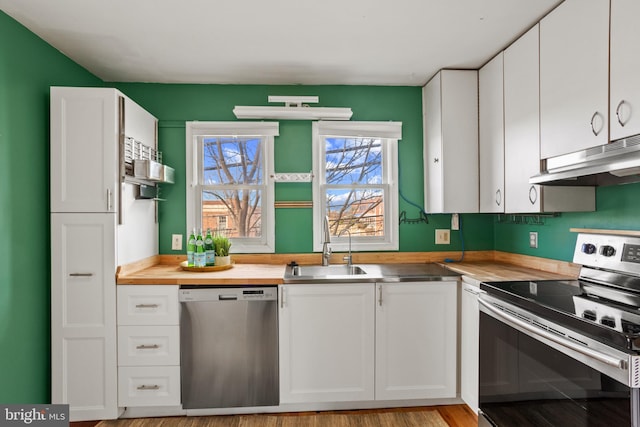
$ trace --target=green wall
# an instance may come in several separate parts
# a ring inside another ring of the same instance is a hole
[[[0,11],[0,332],[0,403],[46,403],[50,401],[50,288],[49,164],[49,86],[54,85],[102,85],[102,81],[73,62],[5,14]]]
[[[176,169],[176,184],[162,186],[162,196],[168,200],[160,206],[160,254],[178,253],[171,250],[170,244],[171,234],[184,234],[186,229],[185,192],[185,133],[184,122],[192,120],[236,121],[232,111],[235,105],[266,105],[268,95],[318,95],[322,106],[351,107],[353,111],[352,120],[402,121],[403,125],[403,138],[399,143],[400,189],[406,198],[419,205],[423,205],[423,192],[421,87],[325,86],[198,85],[117,83],[118,88],[159,118],[159,144],[165,161]],[[280,134],[275,143],[275,172],[309,172],[312,166],[311,121],[280,121]],[[276,209],[276,253],[312,252],[312,209],[288,209]],[[435,246],[434,228],[449,228],[450,215],[431,215],[428,224],[400,224],[400,251],[422,251],[459,250],[462,246],[459,233],[453,232],[450,246]],[[480,215],[462,215],[465,249],[483,250],[493,248],[492,217]],[[276,183],[276,201],[310,201],[312,197],[311,183]],[[400,199],[400,211],[406,210],[407,218],[418,218],[419,210]]]
[[[596,188],[596,212],[584,213],[562,213],[558,217],[544,218],[544,225],[510,224],[496,222],[494,226],[495,238],[495,249],[498,250],[567,261],[571,261],[577,234],[568,230],[572,228],[629,229],[640,230],[640,183]],[[533,249],[528,247],[529,231],[538,231],[539,248]]]

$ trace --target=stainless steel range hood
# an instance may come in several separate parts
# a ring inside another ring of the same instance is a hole
[[[640,134],[632,137],[623,139],[604,145],[578,152],[551,158],[542,161],[541,173],[530,178],[529,182],[533,184],[552,185],[580,185],[599,186],[612,185],[640,181]]]

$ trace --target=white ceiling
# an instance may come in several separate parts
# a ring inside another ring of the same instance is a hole
[[[249,84],[306,84],[424,85],[440,68],[478,68],[534,24],[562,0],[54,0],[0,0],[0,9],[71,58],[105,81],[134,82]]]

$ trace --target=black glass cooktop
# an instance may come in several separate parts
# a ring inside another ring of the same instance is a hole
[[[522,281],[490,282],[482,283],[480,288],[489,294],[559,324],[573,329],[620,348],[640,350],[640,310],[636,307],[622,304],[592,295],[586,292],[585,288],[589,289],[589,284],[578,280],[563,281],[551,280],[541,281]]]

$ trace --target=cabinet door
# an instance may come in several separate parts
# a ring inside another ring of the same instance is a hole
[[[118,168],[118,146],[119,110],[116,90],[101,88],[79,88],[51,87],[51,173],[51,212],[113,212],[117,210],[119,193]]]
[[[540,186],[529,184],[529,177],[540,173],[539,105],[539,27],[537,24],[504,51],[504,110],[505,142],[505,190],[507,195],[505,209],[509,213],[536,212],[540,211]]]
[[[424,170],[425,208],[427,212],[436,213],[444,212],[443,199],[443,193],[444,189],[442,165],[442,123],[441,100],[441,75],[439,72],[423,89],[423,105],[424,137],[423,158]]]
[[[505,211],[505,187],[504,126],[503,52],[502,52],[479,70],[479,148],[480,170],[480,213],[500,213]]]
[[[425,204],[428,213],[477,213],[479,208],[478,171],[478,75],[476,70],[442,70],[423,88],[424,136]]]
[[[573,152],[608,143],[608,104],[609,0],[566,0],[548,15],[540,21],[540,87],[541,155],[542,159]]]
[[[461,304],[460,315],[461,320],[460,337],[460,357],[461,361],[460,378],[461,397],[464,401],[476,414],[478,410],[479,343],[479,313],[478,294],[479,290],[477,286],[462,282]]]
[[[636,0],[611,0],[610,83],[610,115],[611,131],[610,140],[615,140],[634,135],[640,134],[640,78],[640,56],[636,53],[640,42],[640,28],[637,23],[640,15],[640,3]]]
[[[117,368],[115,260],[115,242],[116,214],[51,214],[52,269],[51,286],[51,328],[52,402],[70,404],[70,421],[117,418]]]
[[[279,319],[280,371],[280,403],[359,401],[374,400],[374,286],[370,284],[323,284],[319,285],[281,285]]]
[[[417,282],[411,283],[377,284],[376,317],[376,400],[444,398],[456,396],[457,345],[457,284],[453,282]]]

